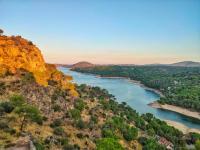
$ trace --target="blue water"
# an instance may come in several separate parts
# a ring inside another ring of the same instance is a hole
[[[118,102],[125,102],[134,109],[141,114],[144,113],[151,113],[158,118],[162,120],[170,120],[174,121],[179,122],[191,128],[196,128],[200,129],[200,121],[185,116],[174,112],[158,109],[153,108],[147,105],[148,104],[158,99],[159,99],[159,95],[151,91],[145,89],[137,84],[133,83],[128,80],[120,78],[108,78],[98,77],[94,75],[75,72],[76,71],[72,71],[67,68],[60,67],[59,69],[66,74],[73,76],[74,82],[78,84],[85,84],[93,86],[98,86],[102,88],[107,89],[111,94],[115,96]]]

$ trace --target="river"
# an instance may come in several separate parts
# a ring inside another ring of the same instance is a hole
[[[162,120],[170,120],[175,121],[181,123],[190,128],[193,128],[200,129],[200,121],[185,116],[177,113],[165,110],[157,109],[151,107],[146,104],[148,104],[158,99],[159,99],[159,95],[152,91],[147,90],[143,87],[126,79],[120,78],[110,78],[98,77],[94,75],[81,73],[73,71],[72,71],[68,68],[59,67],[58,69],[65,73],[65,74],[73,76],[74,82],[78,84],[85,84],[93,86],[98,86],[102,88],[107,89],[110,93],[116,97],[116,99],[119,103],[121,102],[125,102],[134,109],[141,114],[144,113],[151,113],[158,118]]]

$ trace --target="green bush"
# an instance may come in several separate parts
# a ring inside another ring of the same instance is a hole
[[[10,102],[2,102],[1,104],[0,102],[0,107],[3,108],[4,112],[9,113],[11,113],[14,109],[14,107],[12,103]]]
[[[10,101],[15,107],[18,106],[22,106],[25,102],[25,100],[23,96],[21,95],[15,94],[10,97]]]
[[[90,119],[90,121],[96,124],[97,122],[98,124],[98,118],[96,116],[92,115]]]
[[[130,141],[136,139],[138,135],[138,131],[137,128],[131,127],[127,127],[127,128],[122,130],[123,137],[128,141]]]
[[[59,141],[62,146],[67,145],[69,141],[68,140],[66,137],[63,137],[59,139]]]
[[[79,119],[76,123],[76,127],[80,129],[84,129],[86,127],[85,124],[82,119]]]
[[[52,127],[52,128],[60,126],[62,124],[62,120],[60,119],[56,119],[53,121],[54,122],[49,125]]]
[[[36,150],[45,150],[45,147],[43,143],[37,140],[33,140],[35,141],[33,143],[36,148]]]
[[[64,129],[61,127],[55,127],[53,133],[56,135],[60,135],[60,136],[64,134]]]
[[[69,111],[70,116],[74,119],[76,120],[80,118],[81,116],[80,110],[76,109],[73,109]]]
[[[84,109],[85,105],[84,101],[81,99],[77,99],[75,102],[74,107],[80,111],[82,111]]]
[[[118,138],[112,130],[108,129],[103,129],[102,132],[102,136],[105,138],[109,138],[118,139]]]
[[[97,145],[97,150],[124,150],[124,148],[120,145],[116,139],[110,138],[104,138],[97,140],[96,147]]]

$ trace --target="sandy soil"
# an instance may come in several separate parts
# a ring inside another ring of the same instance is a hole
[[[180,123],[173,121],[169,120],[165,120],[166,123],[170,126],[172,126],[178,129],[184,133],[185,134],[192,132],[199,133],[200,135],[200,129],[198,129],[190,128]]]
[[[154,103],[150,103],[149,105],[154,108],[158,108],[166,110],[168,110],[182,114],[186,116],[187,116],[198,119],[200,120],[200,113],[198,112],[191,111],[188,109],[187,109],[180,107],[166,104],[162,105],[157,102],[152,102]]]

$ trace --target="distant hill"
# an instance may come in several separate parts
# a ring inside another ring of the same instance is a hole
[[[186,61],[182,61],[184,62],[179,62],[171,64],[170,65],[170,66],[174,66],[187,67],[200,67],[200,62]]]
[[[79,62],[75,64],[74,63],[71,67],[72,69],[77,68],[88,68],[96,66],[95,65],[89,62],[84,61],[80,61],[82,62]]]

